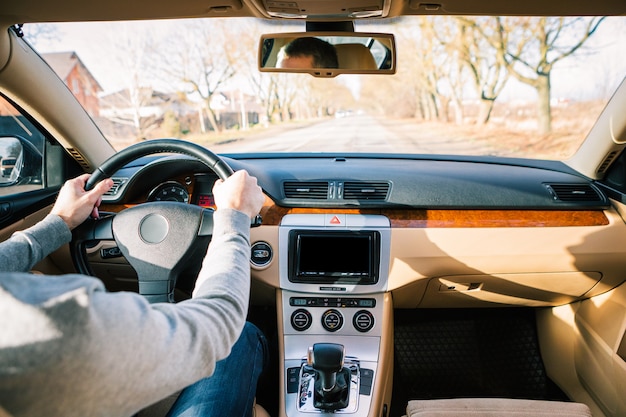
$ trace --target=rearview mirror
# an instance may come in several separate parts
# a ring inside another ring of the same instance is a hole
[[[259,48],[259,71],[264,72],[308,73],[317,77],[334,77],[340,74],[394,74],[396,69],[396,52],[393,34],[345,32],[299,32],[297,33],[282,33],[262,35]]]

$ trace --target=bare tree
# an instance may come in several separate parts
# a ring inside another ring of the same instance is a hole
[[[412,48],[410,49],[412,65],[410,67],[416,77],[417,85],[414,86],[418,100],[418,110],[421,116],[427,120],[440,120],[444,113],[443,109],[447,106],[448,99],[440,92],[440,81],[443,77],[443,66],[441,61],[440,46],[438,42],[432,37],[432,22],[426,17],[420,17],[417,27],[419,31],[411,40],[411,44]]]
[[[248,72],[248,80],[260,105],[264,110],[263,120],[268,123],[272,123],[290,119],[290,110],[289,106],[295,98],[297,93],[297,83],[292,82],[285,76],[288,74],[276,74],[262,73],[253,70]]]
[[[337,110],[342,109],[346,110],[355,109],[356,103],[352,91],[342,81],[347,79],[345,77],[338,79],[317,78],[307,75],[302,81],[301,88],[298,95],[296,104],[296,116],[302,119],[317,118],[334,115]],[[358,86],[354,82],[354,88],[358,90]]]
[[[252,86],[255,95],[259,101],[260,106],[264,109],[263,120],[265,122],[271,123],[273,115],[276,111],[275,102],[272,98],[275,94],[275,90],[277,87],[276,78],[270,75],[254,71],[250,73],[249,80]]]
[[[299,96],[301,96],[302,86],[305,81],[305,74],[275,74],[274,77],[277,77],[276,88],[274,89],[275,97],[274,97],[277,107],[279,117],[282,122],[291,120],[294,116],[294,105],[297,101]]]
[[[166,95],[156,93],[153,86],[145,84],[147,80],[152,80],[155,75],[153,70],[155,66],[155,32],[149,28],[139,31],[122,21],[121,23],[112,23],[115,29],[109,32],[110,41],[106,45],[116,45],[111,50],[103,51],[111,60],[115,61],[120,69],[121,80],[125,88],[120,91],[101,97],[102,114],[113,122],[131,128],[136,141],[145,140],[159,126],[162,114],[155,110],[154,104],[155,100],[159,102],[159,109],[170,100]]]
[[[422,28],[423,36],[430,38],[429,42],[433,53],[437,55],[437,66],[446,72],[440,73],[438,83],[445,85],[448,94],[442,94],[438,88],[440,100],[446,119],[450,121],[449,108],[452,104],[456,124],[462,124],[464,120],[464,108],[463,104],[465,93],[465,86],[468,78],[466,64],[467,55],[471,55],[472,46],[467,35],[467,26],[460,22],[447,17],[439,17],[433,16],[425,19]]]
[[[308,109],[323,107],[326,100],[322,96],[331,94],[331,90],[321,91],[314,86],[325,81],[316,79],[307,74],[293,74],[261,73],[258,69],[257,54],[251,53],[237,59],[238,68],[242,74],[246,74],[247,80],[254,90],[260,102],[259,104],[265,109],[265,119],[269,122],[287,121],[296,118],[306,118],[316,116]],[[247,47],[239,49],[254,51],[258,45],[260,34],[268,28],[256,21],[249,21],[248,25],[238,38],[239,46],[243,43]],[[273,25],[272,30],[280,30],[281,26]],[[322,114],[328,110],[321,110]],[[321,112],[316,110],[315,114]]]
[[[219,105],[216,100],[225,83],[235,75],[236,71],[235,62],[238,57],[232,54],[241,48],[228,48],[229,43],[239,38],[225,21],[209,19],[210,20],[191,20],[176,34],[176,43],[172,44],[170,49],[162,51],[163,60],[168,66],[162,69],[170,76],[175,78],[184,86],[185,92],[191,96],[195,95],[203,101],[203,106],[212,128],[216,132],[222,132],[222,127],[219,121]],[[184,39],[184,47],[180,48],[180,38]]]
[[[477,124],[485,124],[489,121],[495,101],[505,86],[510,75],[507,69],[507,64],[486,39],[493,38],[498,28],[497,22],[494,17],[456,17],[456,39],[449,44],[449,48],[456,51],[458,60],[468,69],[471,76],[473,86],[479,100],[479,108],[476,120]]]
[[[538,114],[538,129],[541,134],[550,133],[552,120],[550,101],[550,76],[555,64],[578,51],[594,33],[605,18],[604,17],[584,18],[549,17],[534,18],[524,17],[513,17],[509,18],[497,17],[498,26],[494,37],[490,37],[493,45],[497,50],[500,57],[507,67],[511,74],[521,82],[534,88],[538,96],[537,110]]]
[[[434,38],[432,32],[433,23],[427,17],[418,17],[416,25],[406,25],[394,23],[393,28],[396,33],[396,38],[398,54],[397,61],[403,64],[398,66],[398,77],[388,80],[379,80],[371,79],[373,84],[368,85],[365,90],[367,94],[380,94],[380,90],[376,84],[384,83],[387,93],[384,99],[377,99],[385,108],[386,114],[409,114],[413,117],[425,120],[439,120],[445,116],[445,109],[449,100],[441,90],[442,81],[445,77],[445,58],[441,54],[441,43]]]
[[[60,39],[59,29],[56,25],[48,23],[42,23],[38,24],[30,24],[24,25],[23,30],[25,39],[27,39],[30,44],[37,48],[40,43],[48,41],[49,42],[59,41]]]
[[[489,119],[494,102],[506,83],[507,77],[506,66],[499,62],[494,49],[486,40],[485,35],[476,28],[480,26],[483,31],[486,18],[461,18],[438,16],[425,16],[418,18],[418,24],[409,26],[403,25],[394,29],[398,46],[398,61],[402,63],[398,68],[400,82],[394,83],[387,80],[381,80],[394,98],[401,98],[400,102],[391,100],[387,111],[406,113],[407,106],[413,106],[413,117],[427,120],[454,121],[458,124],[464,123],[465,99],[469,91],[468,85],[472,85],[480,104],[477,119],[478,123],[486,123]],[[376,86],[368,86],[367,92],[376,91]],[[490,25],[495,26],[495,19]]]
[[[258,64],[257,60],[258,58],[255,53],[249,53],[238,57],[235,63],[236,70],[241,76],[240,84],[244,84],[252,93],[256,97],[257,103],[263,110],[263,114],[260,115],[262,123],[270,123],[277,111],[277,104],[275,98],[278,85],[278,79],[274,74],[262,73],[257,69]],[[245,26],[237,38],[237,42],[242,50],[254,51],[258,45],[259,36],[262,31],[262,24],[255,20],[247,20]]]
[[[101,97],[101,104],[103,108],[102,114],[106,115],[107,119],[120,125],[127,126],[131,128],[136,141],[146,140],[154,130],[158,128],[163,118],[163,108],[167,106],[171,97],[165,94],[154,91],[152,87],[139,87],[135,85],[123,90]]]

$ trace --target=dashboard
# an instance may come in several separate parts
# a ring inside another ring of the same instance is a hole
[[[234,170],[245,169],[257,178],[266,195],[262,226],[251,229],[252,303],[275,303],[275,289],[321,294],[346,293],[391,293],[395,308],[492,306],[499,305],[550,306],[563,304],[603,292],[620,284],[626,256],[626,226],[600,187],[572,171],[562,162],[521,160],[492,157],[420,157],[400,155],[348,155],[252,154],[222,156]],[[115,187],[103,199],[101,210],[115,213],[133,205],[151,201],[174,201],[214,208],[212,186],[218,176],[192,157],[177,155],[157,155],[137,159],[114,174]],[[96,246],[88,255],[93,270],[113,290],[133,288],[133,273],[119,256],[102,256],[115,253],[114,248]],[[194,285],[191,275],[181,297]]]

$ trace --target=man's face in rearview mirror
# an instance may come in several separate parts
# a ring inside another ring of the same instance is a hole
[[[300,56],[292,57],[283,55],[283,56],[279,61],[277,66],[278,68],[297,69],[304,69],[315,68],[313,61],[313,56]]]
[[[279,53],[277,65],[278,68],[304,69],[317,68],[338,68],[338,62],[337,53],[335,47],[329,43],[320,39],[312,37],[297,38],[281,49]]]

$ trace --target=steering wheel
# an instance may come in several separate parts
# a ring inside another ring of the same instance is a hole
[[[174,202],[147,202],[124,210],[116,214],[98,219],[89,219],[73,231],[72,247],[73,257],[79,272],[89,274],[90,270],[85,253],[85,245],[93,241],[114,240],[120,251],[138,274],[139,292],[151,302],[174,302],[174,291],[177,279],[194,248],[201,244],[208,245],[213,231],[213,210],[194,205]],[[159,139],[137,143],[115,154],[96,169],[85,185],[85,189],[90,190],[100,181],[110,177],[124,166],[140,157],[157,153],[177,153],[192,156],[204,163],[222,179],[229,177],[233,171],[221,158],[207,149],[196,144],[174,139]]]

